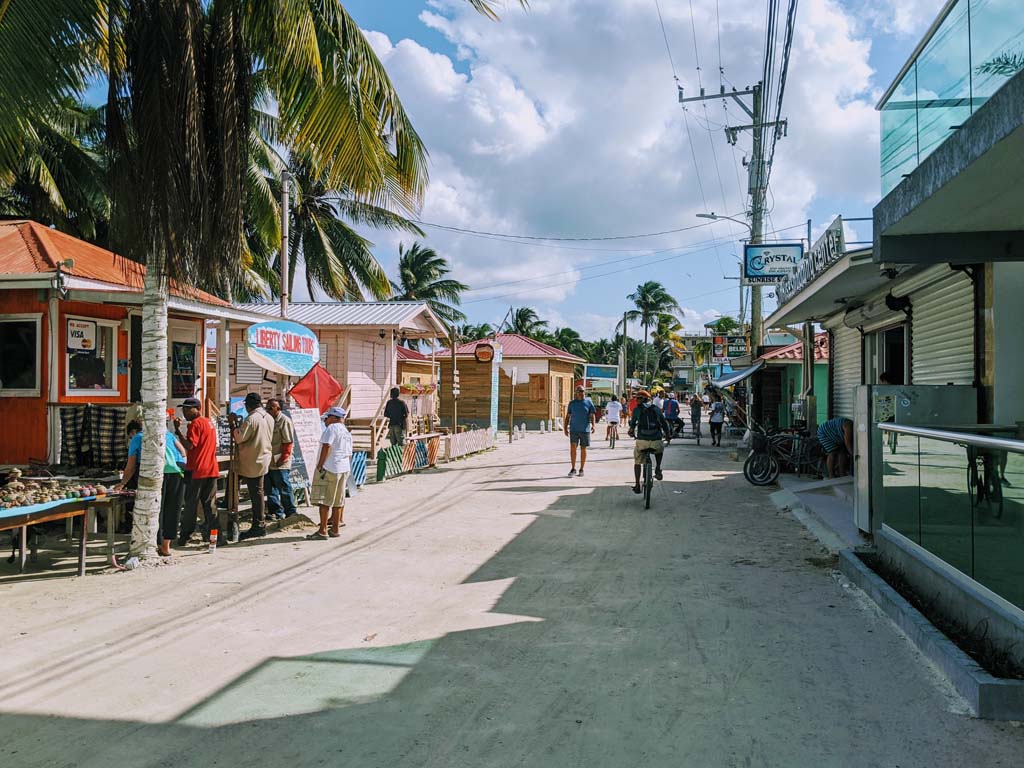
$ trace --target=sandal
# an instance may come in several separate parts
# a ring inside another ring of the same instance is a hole
[[[336,531],[331,531],[327,534],[329,538],[337,538],[341,536],[340,532]]]
[[[329,536],[318,531],[310,534],[305,537],[306,540],[328,540]]]

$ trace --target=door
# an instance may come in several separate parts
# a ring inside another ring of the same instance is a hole
[[[141,396],[142,373],[142,315],[132,314],[130,318],[130,337],[129,341],[130,349],[129,388],[130,402],[139,403],[143,400]]]
[[[200,323],[184,320],[169,320],[168,354],[169,358],[168,407],[178,407],[185,398],[194,396],[203,399],[203,371],[201,371]]]

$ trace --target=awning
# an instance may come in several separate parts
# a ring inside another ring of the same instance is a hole
[[[730,387],[745,380],[765,366],[764,360],[760,360],[750,367],[733,373],[729,375],[711,382],[714,387],[722,389]]]

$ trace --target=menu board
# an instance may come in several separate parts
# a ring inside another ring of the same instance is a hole
[[[194,393],[196,378],[196,347],[193,343],[172,342],[171,349],[171,361],[172,365],[171,376],[171,398],[182,398],[191,397]]]
[[[284,412],[292,419],[295,436],[292,457],[292,468],[290,474],[290,478],[293,485],[310,486],[318,455],[320,438],[323,428],[320,411],[315,409],[291,409]]]
[[[220,456],[229,456],[231,453],[232,443],[231,428],[227,416],[218,416],[215,421],[215,425],[217,433],[217,454]]]

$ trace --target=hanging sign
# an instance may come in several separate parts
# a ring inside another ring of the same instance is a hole
[[[495,353],[495,347],[489,343],[483,343],[477,345],[474,351],[475,358],[478,362],[485,363],[493,360]]]
[[[712,339],[712,363],[717,364],[729,363],[728,344],[728,337],[724,336],[714,336]]]
[[[248,358],[255,364],[268,371],[289,376],[303,376],[320,360],[320,350],[318,338],[311,330],[297,323],[285,320],[275,320],[249,326],[246,339],[246,350]]]
[[[785,304],[815,280],[833,264],[843,257],[846,251],[842,217],[837,217],[814,245],[792,274],[779,284],[776,293],[779,306]]]
[[[72,319],[67,319],[67,352],[72,353],[95,353],[96,349],[97,323],[93,321]]]
[[[763,243],[756,245],[748,244],[744,246],[743,284],[776,284],[791,275],[803,258],[803,243]]]
[[[586,364],[584,367],[584,378],[591,379],[599,379],[618,380],[619,376],[619,367],[615,365]]]

